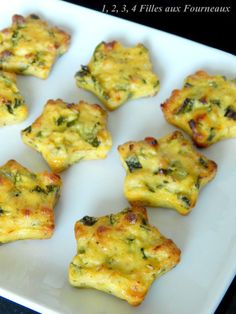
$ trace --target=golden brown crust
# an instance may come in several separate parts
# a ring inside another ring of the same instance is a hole
[[[112,145],[112,141],[110,133],[106,130],[107,114],[98,104],[89,104],[83,101],[78,104],[69,104],[59,99],[55,100],[49,100],[46,104],[42,113],[29,127],[22,131],[22,139],[26,144],[40,152],[51,168],[54,172],[58,172],[62,171],[71,165],[81,160],[97,159],[101,159],[105,158]]]
[[[180,251],[173,242],[173,241],[165,238],[156,228],[149,224],[146,209],[138,207],[132,207],[124,210],[118,213],[96,218],[86,216],[75,224],[75,235],[77,242],[77,253],[70,265],[69,272],[69,281],[74,286],[82,288],[94,288],[111,294],[125,300],[131,305],[136,306],[140,304],[143,300],[154,279],[160,276],[174,267],[180,261]]]
[[[20,15],[14,15],[12,19],[12,26],[1,31],[0,34],[0,69],[10,72],[27,75],[33,75],[43,79],[47,78],[52,66],[56,60],[56,58],[67,51],[70,43],[70,35],[56,27],[52,27],[46,22],[41,19],[35,14],[31,14],[30,16],[24,17]]]
[[[59,176],[55,174],[46,172],[35,174],[26,169],[14,160],[10,160],[0,168],[0,242],[4,243],[24,239],[44,239],[49,238],[52,236],[54,229],[54,214],[53,210],[59,196],[61,184],[61,180]]]
[[[189,213],[196,203],[200,188],[213,179],[216,173],[217,167],[216,163],[208,159],[203,155],[193,150],[192,145],[183,136],[178,130],[158,140],[150,136],[143,141],[135,142],[131,141],[119,146],[118,149],[122,163],[127,173],[124,186],[124,192],[130,204],[138,206],[161,207],[175,208],[180,214],[185,215]]]
[[[184,86],[181,90],[174,90],[169,98],[162,105],[162,109],[166,119],[170,123],[182,129],[191,136],[195,144],[199,147],[207,147],[220,140],[227,138],[236,137],[236,82],[232,80],[228,80],[224,77],[219,75],[211,76],[203,71],[199,71],[194,74],[187,77]]]
[[[154,96],[159,90],[159,81],[157,76],[153,73],[148,51],[144,45],[139,44],[131,48],[125,48],[118,41],[114,41],[107,43],[103,42],[98,45],[95,50],[91,60],[87,66],[82,66],[81,70],[77,72],[75,76],[77,85],[95,94],[109,110],[114,110],[130,99],[140,98],[141,97]]]

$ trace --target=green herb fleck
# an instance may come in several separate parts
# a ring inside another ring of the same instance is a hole
[[[199,189],[201,184],[201,178],[202,177],[198,176],[196,181],[195,186],[198,190]]]
[[[70,127],[75,125],[77,121],[77,119],[73,119],[75,120],[72,120],[68,122],[67,123],[67,127]]]
[[[142,166],[137,157],[135,156],[130,156],[132,157],[128,157],[125,161],[127,165],[129,170],[131,173],[135,170],[143,168],[142,167]]]
[[[236,120],[236,111],[230,106],[229,105],[226,109],[224,116],[230,119],[235,120]]]
[[[21,132],[30,133],[31,133],[32,129],[32,127],[30,126],[26,128]]]
[[[183,180],[188,174],[188,173],[184,168],[181,162],[176,160],[175,160],[171,162],[171,166],[172,167],[168,168],[172,170],[172,176],[178,180]]]
[[[42,137],[42,131],[38,131],[40,132],[37,132],[36,137]]]
[[[33,60],[32,58],[31,64],[34,64],[39,62],[39,58],[38,54],[35,54]]]
[[[14,47],[16,45],[18,40],[20,39],[19,32],[18,30],[14,30],[12,35],[11,40]]]
[[[47,193],[50,193],[55,191],[56,189],[57,191],[57,186],[53,185],[46,185]]]
[[[35,19],[40,19],[38,15],[34,14],[32,14],[31,13],[30,18]]]
[[[87,66],[81,65],[81,70],[76,73],[75,76],[78,77],[82,78],[87,75],[89,74],[89,68]]]
[[[175,172],[174,170],[173,176],[178,180],[182,180],[186,178],[188,174],[188,173],[185,169],[181,168],[178,168],[178,170],[177,168]]]
[[[160,84],[159,80],[158,80],[154,83],[153,87],[155,88],[159,86]]]
[[[115,260],[113,258],[107,257],[105,261],[108,266],[109,264],[109,269],[112,269],[112,265],[114,264]]]
[[[88,216],[84,216],[80,221],[82,223],[87,226],[93,226],[97,221],[97,219],[93,217]]]
[[[210,130],[210,133],[207,139],[208,141],[212,141],[213,137],[214,138],[216,134],[215,128],[212,127]]]
[[[126,238],[127,243],[129,244],[134,243],[132,242],[136,239],[132,238],[128,237],[129,238]]]
[[[101,142],[99,141],[97,137],[96,137],[91,140],[87,140],[88,143],[94,147],[98,147],[99,146]]]
[[[143,258],[143,259],[147,259],[147,256],[145,255],[144,248],[141,248],[140,250],[142,254]]]
[[[20,99],[15,98],[14,107],[15,108],[16,108],[22,105],[22,100]]]
[[[140,224],[140,228],[145,230],[146,231],[151,231],[150,227],[148,225]]]
[[[221,105],[221,103],[219,99],[214,99],[210,100],[210,104],[211,102],[213,105],[217,105],[219,108]]]
[[[59,126],[65,123],[66,122],[66,118],[62,116],[61,116],[56,120],[56,124]]]
[[[7,87],[11,87],[13,82],[12,81],[12,80],[8,78],[8,77],[3,74],[1,74],[1,76],[3,79],[6,86]]]
[[[185,88],[188,88],[193,86],[194,85],[188,82],[187,81],[184,85]]]
[[[199,162],[204,168],[208,168],[208,164],[207,160],[206,160],[202,157],[199,158]]]
[[[4,214],[4,210],[0,207],[0,216]]]
[[[194,99],[186,98],[179,108],[177,112],[177,114],[187,113],[191,111],[193,109]]]
[[[109,99],[109,95],[103,91],[103,93],[101,90],[101,93],[104,99],[107,100]],[[131,97],[132,95],[131,91],[127,97]]]
[[[113,214],[110,214],[109,217],[110,224],[113,225],[115,224],[116,220]]]
[[[75,269],[75,271],[81,272],[82,268],[83,267],[72,262],[69,264],[72,265]],[[81,286],[82,286],[82,285],[81,284]]]
[[[122,213],[127,213],[131,211],[130,208],[126,208],[122,210]]]
[[[36,185],[32,190],[32,192],[42,193],[47,194],[47,192],[42,188],[38,185]]]
[[[14,184],[21,182],[22,178],[20,173],[18,172],[17,171],[14,175]]]
[[[190,208],[191,203],[188,197],[184,195],[178,195],[178,199],[181,200],[182,203],[184,203],[184,205],[186,208]]]
[[[11,104],[6,104],[7,109],[10,114],[14,114],[14,111],[12,107],[11,108]]]
[[[150,185],[147,183],[145,183],[145,185],[149,192],[154,193],[155,193],[155,189]]]
[[[20,191],[16,189],[17,190],[14,190],[12,194],[14,195],[12,196],[18,197],[21,193],[21,191]]]

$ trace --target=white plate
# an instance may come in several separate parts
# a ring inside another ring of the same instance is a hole
[[[235,187],[236,177],[236,139],[219,142],[203,152],[218,163],[219,169],[216,178],[202,190],[196,206],[188,217],[183,217],[171,210],[163,209],[148,209],[151,222],[159,228],[161,232],[175,241],[182,251],[182,260],[179,265],[154,283],[142,305],[134,309],[125,302],[104,293],[89,289],[80,290],[70,286],[67,279],[67,272],[69,264],[76,251],[76,246],[73,230],[75,221],[86,215],[97,216],[119,211],[127,205],[123,192],[124,171],[120,163],[116,147],[125,141],[142,139],[147,136],[161,137],[174,129],[164,121],[160,105],[170,94],[172,88],[181,87],[184,78],[199,69],[204,69],[212,73],[221,73],[229,77],[236,75],[236,58],[232,55],[153,29],[56,0],[47,1],[13,0],[6,1],[0,12],[0,29],[8,26],[14,12],[25,15],[33,12],[72,33],[72,43],[68,52],[57,61],[49,78],[45,81],[31,77],[18,77],[18,83],[30,109],[30,116],[25,122],[19,125],[0,128],[0,165],[11,159],[15,159],[33,171],[41,171],[48,167],[39,154],[25,145],[20,140],[20,131],[31,123],[40,113],[47,99],[52,98],[61,98],[69,102],[75,102],[82,98],[93,103],[99,101],[91,94],[76,87],[74,77],[81,64],[87,64],[96,45],[101,41],[120,40],[127,45],[134,45],[138,42],[144,43],[150,50],[154,68],[160,77],[161,91],[156,97],[131,101],[109,115],[109,128],[113,136],[113,149],[105,160],[80,162],[63,173],[63,188],[61,197],[56,209],[56,230],[52,239],[41,241],[21,241],[0,246],[0,291],[1,295],[43,313],[110,314],[156,313],[161,314],[195,314],[212,313],[217,306],[233,277],[236,269],[236,233],[235,229],[236,213],[235,209],[236,199]]]

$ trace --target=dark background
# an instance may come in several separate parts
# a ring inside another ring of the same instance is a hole
[[[182,1],[174,0],[161,0],[151,1],[145,0],[141,3],[133,0],[116,0],[92,1],[86,0],[76,1],[70,0],[66,2],[75,3],[101,12],[105,4],[110,14],[162,30],[217,48],[231,53],[236,55],[236,41],[235,37],[236,27],[236,8],[236,2],[232,0],[218,1],[203,1],[197,0],[193,1],[189,0]],[[214,7],[219,6],[227,6],[231,8],[229,13],[184,13],[182,8],[180,12],[171,13],[163,12],[159,13],[143,12],[137,12],[140,7],[141,4],[153,4],[157,6],[162,6],[164,11],[166,7],[180,6],[183,8],[185,4],[190,4],[195,7],[204,6]],[[215,313],[216,314],[236,314],[236,280],[235,278]],[[30,314],[37,313],[0,297],[0,314]],[[123,3],[130,12],[121,12]],[[137,3],[137,11],[135,12],[129,10]],[[111,12],[113,9],[118,10],[118,12]]]
[[[66,2],[76,3],[80,5],[100,11],[102,11],[103,5],[106,4],[106,8],[109,9],[109,14],[140,23],[146,25],[196,41],[231,53],[236,54],[236,43],[235,39],[236,23],[236,1],[234,0],[203,0],[156,0],[152,1],[148,0],[144,0],[141,2],[133,0],[104,0],[96,1],[82,0],[76,1],[70,0]],[[142,4],[153,4],[157,6],[163,6],[163,11],[169,6],[173,7],[178,6],[182,7],[181,13],[172,13],[164,12],[159,13],[143,12],[134,12],[130,10],[128,13],[115,13],[111,12],[114,4],[118,7],[115,8],[122,10],[122,5],[125,4],[128,8],[132,8],[136,3],[138,8]],[[184,13],[183,9],[186,4],[189,4],[196,7],[203,6],[211,7],[224,6],[232,7],[230,13]]]

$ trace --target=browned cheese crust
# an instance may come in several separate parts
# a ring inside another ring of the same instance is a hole
[[[203,155],[194,150],[191,144],[178,130],[157,140],[156,138],[149,137],[142,141],[131,141],[119,146],[118,148],[122,163],[126,171],[126,175],[124,187],[124,192],[126,197],[130,203],[141,206],[160,207],[174,208],[182,215],[188,214],[195,205],[201,188],[214,178],[217,168],[216,163],[208,159]]]
[[[112,145],[112,141],[111,136],[106,127],[107,121],[107,113],[98,104],[89,104],[83,101],[77,104],[66,103],[60,99],[55,100],[49,100],[46,104],[42,113],[33,123],[33,124],[22,131],[22,139],[26,144],[40,152],[51,168],[55,172],[59,172],[64,170],[71,165],[82,160],[97,159],[101,159],[105,158]]]
[[[52,67],[58,56],[64,54],[68,49],[70,42],[70,35],[64,31],[56,27],[52,27],[46,22],[41,19],[35,14],[31,14],[30,16],[24,17],[20,15],[14,15],[12,18],[12,24],[10,27],[3,29],[0,33],[0,69],[10,72],[26,75],[32,75],[43,79],[47,78]]]
[[[10,160],[4,165],[0,167],[0,242],[3,243],[25,239],[44,239],[49,238],[52,236],[54,229],[54,212],[53,210],[58,198],[61,185],[61,180],[59,176],[55,174],[47,172],[44,172],[36,174],[29,171],[14,160]]]
[[[70,265],[69,272],[69,281],[74,286],[82,288],[94,288],[108,293],[125,300],[131,305],[136,306],[142,302],[150,287],[154,280],[171,269],[179,263],[180,257],[180,251],[175,244],[171,240],[166,238],[153,226],[149,224],[146,209],[137,207],[132,207],[124,210],[116,214],[112,214],[97,218],[86,216],[75,224],[75,235],[77,242],[77,253]]]
[[[80,71],[77,72],[75,76],[77,85],[95,94],[109,110],[115,110],[127,101],[131,99],[153,96],[159,91],[160,87],[159,80],[156,74],[153,72],[148,49],[142,44],[138,44],[133,47],[125,47],[119,42],[113,41],[108,43],[102,42],[97,46],[89,63],[87,66],[82,66]]]
[[[203,71],[199,71],[194,74],[187,77],[184,86],[181,90],[174,90],[170,98],[166,102],[162,104],[162,109],[166,119],[170,123],[182,129],[191,136],[195,144],[199,147],[207,147],[220,140],[228,138],[236,137],[236,80],[228,80],[223,76],[219,75],[211,76]]]

